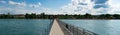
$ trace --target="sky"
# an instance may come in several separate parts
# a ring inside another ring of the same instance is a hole
[[[120,3],[119,5],[120,1],[120,0],[0,0],[0,14],[8,14],[6,13],[15,14],[21,14],[32,13],[41,14],[39,13],[52,14],[84,14],[88,13],[93,15],[104,14],[120,14]]]

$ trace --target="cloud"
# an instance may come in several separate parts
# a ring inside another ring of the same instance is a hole
[[[7,3],[11,4],[11,5],[15,5],[15,7],[13,8],[6,7],[2,8],[0,6],[0,11],[3,11],[1,12],[0,13],[3,13],[7,11],[9,12],[10,11],[12,13],[20,14],[20,13],[24,14],[25,13],[37,13],[38,14],[44,12],[47,14],[84,14],[89,13],[93,15],[102,14],[115,14],[119,13],[120,15],[120,5],[118,0],[71,0],[71,3],[68,4],[63,6],[58,9],[54,9],[46,8],[42,7],[42,4],[39,2],[35,4],[28,4],[25,2],[18,2],[10,1]],[[7,2],[3,1],[0,1],[0,3],[4,3],[5,2],[6,4]]]
[[[12,14],[23,14],[30,13],[34,13],[38,14],[42,13],[41,9],[37,8],[35,9],[30,9],[32,8],[28,9],[23,7],[19,8],[17,7],[13,8],[7,7],[0,7],[0,14],[5,14],[9,12]]]
[[[93,15],[104,14],[120,14],[120,3],[119,5],[120,1],[119,3],[120,0],[71,0],[71,3],[62,7],[61,10],[62,8],[62,12],[69,14],[82,14],[89,13]],[[92,2],[91,3],[91,1],[92,1]],[[81,3],[82,3],[82,4],[81,5]],[[85,5],[84,6],[84,4],[85,4]]]
[[[13,13],[12,11],[14,10],[14,9],[6,7],[0,7],[0,14],[7,14],[8,12]]]
[[[0,7],[0,14],[4,14],[9,12],[13,14],[19,14],[32,13],[37,13],[37,14],[42,12],[42,8],[41,5],[43,5],[39,2],[36,4],[28,4],[24,2],[20,2],[8,1],[7,3],[10,5],[14,5],[16,6],[12,7],[7,6],[9,7],[1,6]]]
[[[97,1],[93,0],[91,3],[91,0],[71,0],[71,3],[67,4],[69,5],[62,6],[59,10],[55,11],[51,11],[57,13],[70,14],[82,14],[89,13],[93,15],[104,14],[118,14],[116,13],[120,14],[120,6],[119,2],[112,2],[115,0],[95,0]],[[100,2],[99,3],[99,1],[100,1]],[[101,2],[102,1],[104,2]],[[98,2],[98,3],[97,4],[97,2]],[[114,3],[115,3],[115,4],[114,5]]]
[[[94,6],[93,2],[90,1],[92,0],[71,0],[71,4],[70,2],[69,4],[62,7],[61,8],[64,13],[71,14],[83,14],[91,12],[91,9],[93,9],[93,4]]]
[[[30,7],[36,8],[41,7],[42,4],[40,2],[37,4],[29,4]]]
[[[20,2],[9,1],[8,3],[12,5],[22,6],[26,6],[27,4],[24,2],[18,3]]]
[[[110,14],[120,14],[120,3],[119,5],[120,1],[119,3],[120,0],[110,0],[106,3],[109,3],[110,7],[110,10],[107,12]]]
[[[20,6],[25,7],[33,7],[34,8],[41,7],[41,3],[39,2],[36,4],[28,4],[24,2],[19,2],[9,1],[8,3],[12,5]]]

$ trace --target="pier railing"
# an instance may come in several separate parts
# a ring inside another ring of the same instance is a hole
[[[61,26],[62,29],[65,34],[66,35],[98,35],[98,34],[87,30],[79,27],[77,27],[73,25],[65,23],[61,21],[57,20],[58,21],[60,26]]]

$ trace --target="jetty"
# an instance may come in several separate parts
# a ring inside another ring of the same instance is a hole
[[[60,27],[60,26],[56,20],[57,19],[54,19],[53,24],[50,31],[50,35],[64,35],[64,34],[61,28]]]
[[[55,19],[54,18],[53,23],[51,27],[49,35],[99,35],[95,33],[82,28],[77,27],[73,25],[69,24],[63,22],[58,20],[59,19]]]

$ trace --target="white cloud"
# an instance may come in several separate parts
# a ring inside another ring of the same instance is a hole
[[[30,7],[36,8],[41,7],[42,4],[40,2],[37,4],[29,4]]]
[[[119,5],[120,1],[119,3],[120,0],[110,0],[106,3],[109,3],[111,11],[110,9],[108,12],[110,14],[120,14],[120,3]]]
[[[12,8],[11,7],[12,10],[10,11],[14,11],[16,13],[37,13],[38,14],[44,12],[47,14],[82,14],[89,13],[94,15],[99,14],[106,14],[107,13],[112,14],[119,13],[120,15],[120,6],[119,1],[114,0],[110,0],[106,3],[104,4],[107,4],[111,7],[107,8],[103,8],[95,9],[92,7],[95,5],[93,1],[92,3],[91,0],[72,0],[70,1],[72,2],[67,5],[63,6],[59,9],[54,10],[54,9],[47,8],[41,7],[43,5],[39,2],[36,4],[27,4],[24,2],[19,2],[9,1],[8,3],[12,5],[17,5],[18,7]],[[0,1],[2,3],[7,3],[4,1]],[[87,5],[83,5],[79,3],[84,3]],[[31,7],[28,9],[24,7],[26,7]],[[1,8],[0,8],[0,10],[6,10]],[[20,7],[19,6],[22,6],[22,8],[18,8]],[[8,9],[7,8],[7,10],[8,10]]]
[[[63,6],[59,9],[55,10],[49,9],[49,11],[48,9],[46,13],[51,14],[80,14],[78,12],[74,12],[77,8],[78,5],[75,3],[78,1],[75,1],[71,0],[72,3],[70,3],[67,5]]]
[[[30,13],[34,13],[38,14],[42,12],[42,11],[45,9],[40,6],[43,5],[39,2],[36,4],[27,4],[24,2],[20,2],[8,1],[7,3],[10,5],[14,5],[16,6],[12,8],[10,7],[0,6],[0,14],[3,13],[8,13],[9,12],[13,14],[21,14]],[[3,1],[2,0],[2,2],[3,2]],[[4,2],[5,2],[5,1],[4,0]]]
[[[13,5],[22,6],[26,6],[26,3],[24,2],[18,3],[20,2],[9,1],[8,3]]]
[[[104,3],[110,6],[108,7],[110,8],[102,8],[96,9],[92,8],[95,7],[93,6],[97,4],[93,4],[96,2],[91,2],[91,0],[71,0],[71,3],[67,5],[62,7],[61,10],[62,8],[62,12],[64,12],[68,14],[82,14],[89,13],[94,15],[101,14],[107,14],[107,13],[111,14],[115,13],[114,14],[120,13],[120,6],[119,2],[120,0],[110,0],[106,2],[108,3]],[[88,5],[81,5],[78,3],[86,3]],[[99,5],[101,5],[100,3]]]
[[[38,8],[36,7],[41,7],[42,4],[40,2],[36,4],[27,4],[24,2],[19,2],[9,1],[9,4],[14,5],[25,7],[25,6],[29,7]]]
[[[92,12],[93,8],[93,4],[94,6],[93,2],[90,1],[92,0],[71,0],[71,3],[65,6],[61,7],[62,11],[68,14],[83,14]],[[87,4],[85,5],[81,5],[80,3]]]
[[[43,9],[37,8],[32,8],[34,9],[31,8],[19,7],[12,8],[8,7],[1,7],[0,5],[0,14],[4,14],[10,12],[12,14],[20,14],[33,13],[39,14],[43,11],[40,11]]]

